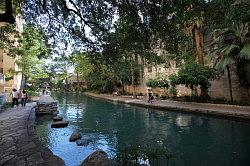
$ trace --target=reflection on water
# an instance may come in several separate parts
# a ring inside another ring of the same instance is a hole
[[[171,151],[174,156],[170,161],[169,166],[193,166],[208,165],[219,166],[223,165],[232,166],[246,166],[250,165],[250,160],[248,155],[250,154],[250,123],[193,114],[189,114],[178,112],[167,112],[115,103],[89,98],[82,95],[70,94],[65,95],[54,96],[59,102],[59,114],[70,122],[68,128],[50,128],[51,121],[47,118],[39,118],[37,123],[36,130],[42,142],[55,154],[62,158],[66,164],[71,166],[80,164],[86,157],[97,149],[101,149],[107,152],[110,158],[114,158],[125,146],[138,145],[142,146],[155,145],[166,147]],[[82,135],[82,139],[76,142],[69,142],[69,138],[71,134],[76,128]]]

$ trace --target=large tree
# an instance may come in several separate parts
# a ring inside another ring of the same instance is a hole
[[[47,77],[47,76],[42,67],[44,64],[43,59],[47,59],[49,56],[50,49],[48,44],[47,46],[47,42],[46,38],[43,33],[42,29],[29,25],[24,26],[24,31],[20,40],[19,41],[19,47],[13,47],[13,48],[9,50],[12,55],[16,57],[16,63],[21,71],[19,71],[22,75],[22,82],[21,89],[24,89],[27,81],[30,80],[30,81],[34,81],[34,79],[38,79],[42,78]]]
[[[224,28],[230,25],[230,21],[249,19],[249,2],[244,0],[242,1],[230,0],[226,1],[214,0],[209,1],[205,0],[174,1],[152,0],[145,1],[137,0],[132,1],[128,0],[124,1],[118,0],[99,0],[95,1],[91,0],[86,1],[74,0],[60,0],[56,1],[48,0],[26,0],[24,4],[24,13],[26,22],[42,25],[50,39],[50,43],[54,44],[54,48],[59,47],[61,42],[68,49],[74,49],[80,51],[90,51],[98,53],[94,55],[104,56],[106,62],[112,64],[112,61],[118,57],[120,59],[125,58],[131,60],[131,64],[132,82],[134,82],[134,67],[137,63],[138,57],[152,57],[152,54],[147,54],[147,50],[158,47],[159,43],[163,43],[166,51],[176,55],[173,57],[182,57],[185,51],[196,56],[199,63],[204,65],[204,41],[203,36],[207,31],[203,30],[206,27],[211,30],[215,28]],[[119,41],[120,45],[115,43],[111,43],[111,40]],[[154,42],[148,40],[155,39]],[[205,89],[201,88],[204,93]],[[111,50],[109,54],[107,50]],[[122,52],[116,50],[124,50]],[[150,48],[148,44],[151,43]],[[118,19],[117,23],[114,22]]]
[[[102,38],[105,33],[111,30],[112,26],[116,3],[111,0],[99,1],[61,0],[56,1],[50,0],[25,0],[24,10],[25,20],[28,22],[42,25],[46,30],[47,34],[50,38],[55,47],[56,47],[59,42],[65,43],[66,47],[74,45],[74,49],[81,50],[101,51]]]

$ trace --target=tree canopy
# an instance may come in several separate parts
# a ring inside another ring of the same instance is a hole
[[[204,48],[205,50],[203,36],[216,29],[230,29],[234,24],[249,23],[250,13],[250,2],[247,0],[229,0],[225,1],[217,0],[189,0],[177,1],[149,0],[145,1],[141,0],[89,0],[85,1],[79,0],[60,0],[56,1],[50,0],[21,0],[12,2],[14,14],[22,6],[22,12],[26,23],[41,27],[47,38],[47,42],[52,46],[54,55],[72,55],[78,52],[76,57],[79,61],[75,61],[76,69],[79,74],[84,74],[80,72],[80,67],[81,63],[91,62],[95,67],[95,73],[108,76],[112,72],[114,77],[110,80],[118,80],[121,82],[132,82],[123,72],[130,73],[132,78],[136,72],[140,72],[138,58],[143,63],[163,63],[162,59],[156,53],[155,49],[165,49],[165,61],[169,59],[179,59],[183,60],[187,56],[198,54],[200,55],[199,63],[203,64]],[[10,4],[11,0],[6,0],[6,7]],[[245,37],[249,36],[248,32]]]

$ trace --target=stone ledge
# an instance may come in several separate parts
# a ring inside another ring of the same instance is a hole
[[[230,105],[220,104],[200,103],[188,102],[170,101],[166,100],[160,102],[165,102],[165,105],[161,103],[161,104],[157,103],[157,102],[152,104],[142,100],[143,99],[134,99],[122,97],[123,96],[116,97],[109,95],[102,94],[102,95],[91,93],[84,93],[88,96],[100,99],[129,104],[132,105],[140,106],[148,108],[153,108],[162,110],[167,111],[178,111],[194,113],[211,115],[229,118],[238,118],[243,119],[250,120],[250,107],[248,106],[240,106]],[[225,109],[232,110],[230,111],[220,111],[219,107]],[[214,107],[218,107],[219,108],[212,108]],[[202,107],[203,108],[199,108],[197,107]]]

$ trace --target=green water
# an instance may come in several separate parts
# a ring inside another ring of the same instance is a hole
[[[51,120],[45,117],[38,119],[36,129],[38,135],[42,142],[55,154],[64,160],[66,164],[70,166],[79,165],[86,157],[97,149],[101,149],[107,152],[110,158],[114,158],[118,152],[125,148],[124,146],[132,145],[149,146],[147,145],[165,147],[173,154],[174,158],[170,158],[169,166],[250,166],[250,122],[226,119],[209,116],[176,112],[171,112],[133,106],[89,98],[83,95],[67,94],[53,97],[59,101],[59,114],[70,122],[69,127],[57,129],[50,128]],[[74,129],[79,131],[82,135],[83,146],[77,146],[76,143],[67,141]],[[163,161],[160,166],[165,164]]]

